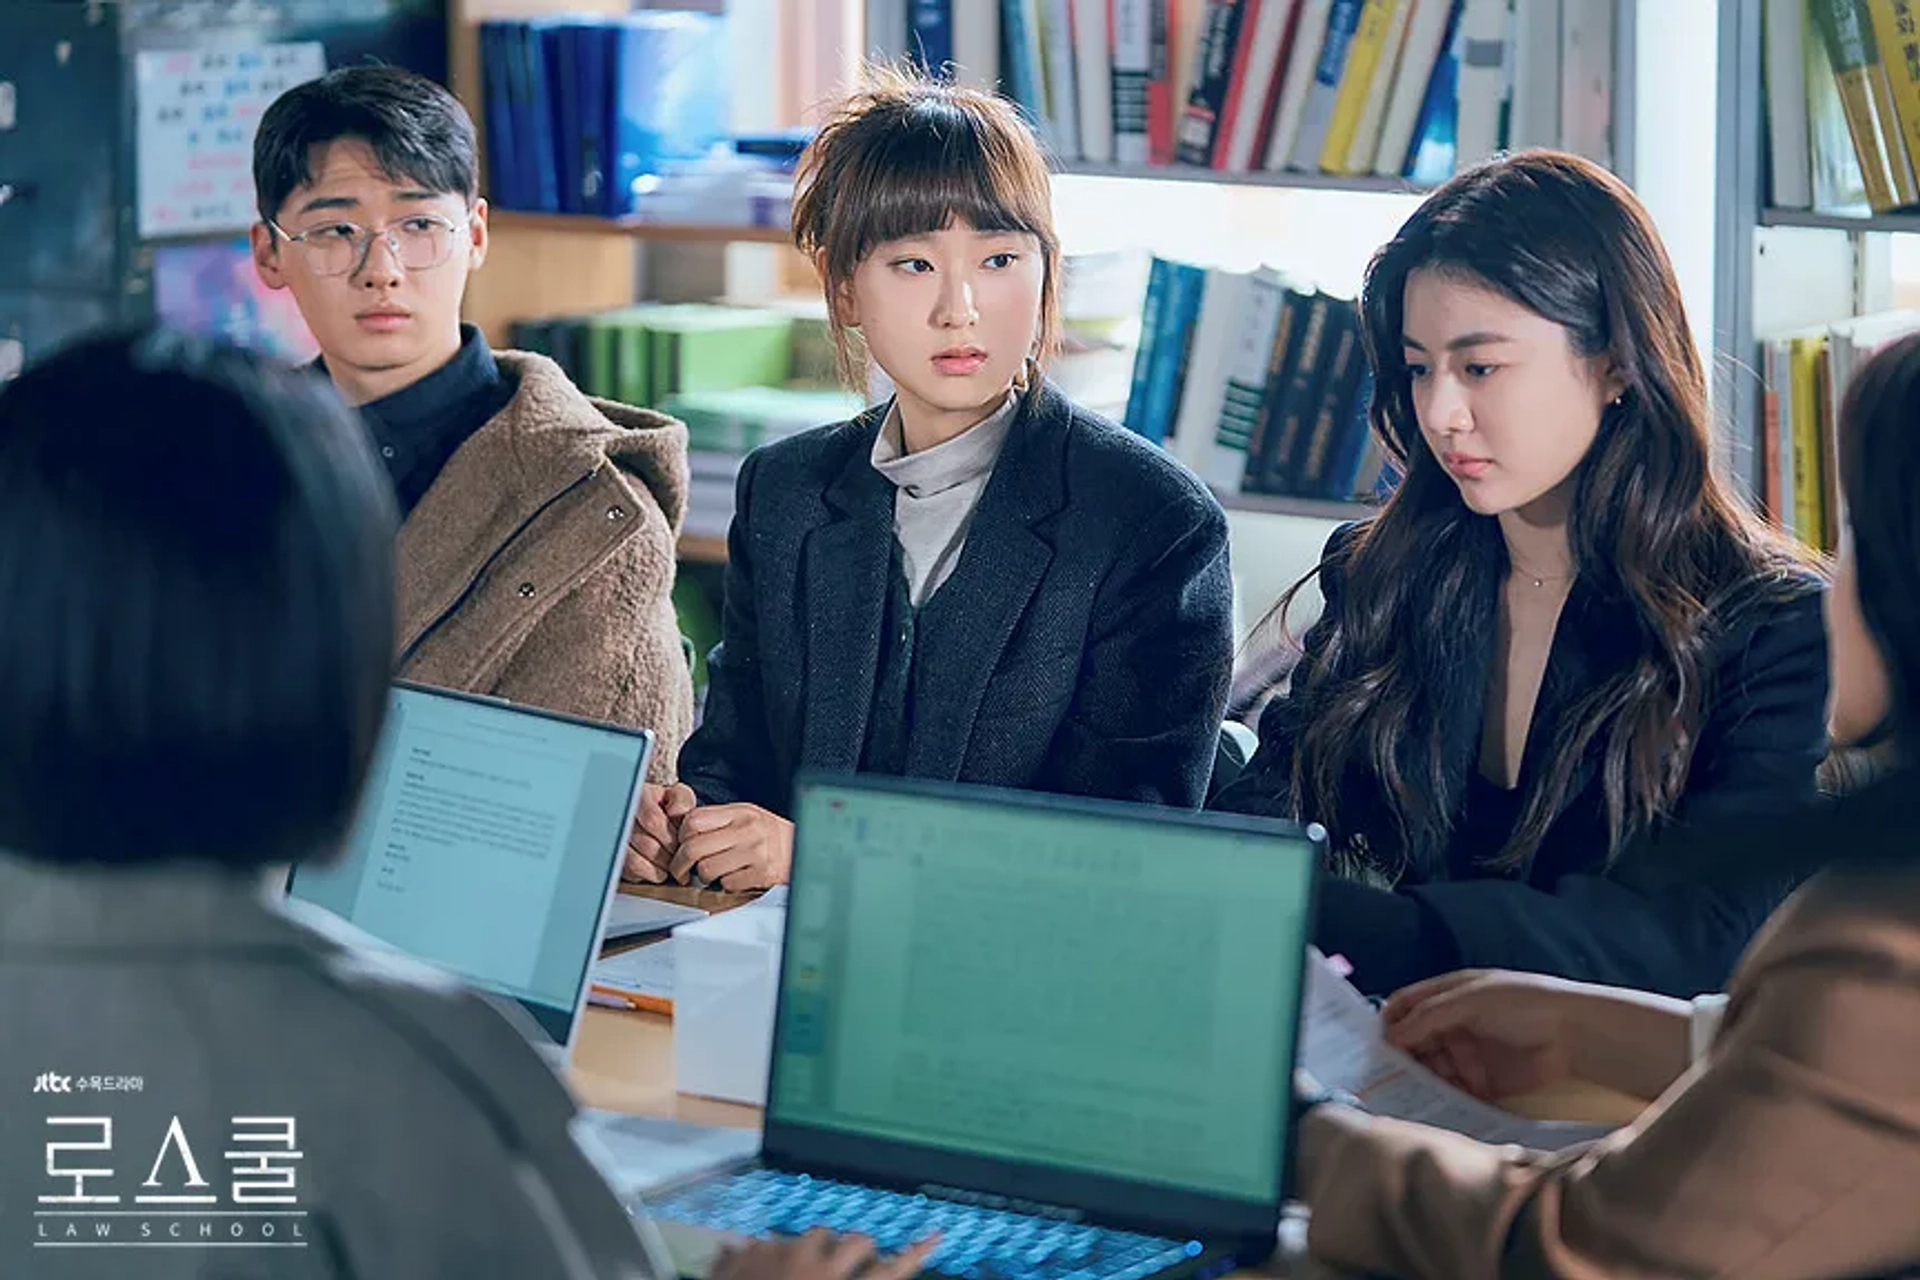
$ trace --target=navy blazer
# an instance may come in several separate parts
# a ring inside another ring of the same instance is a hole
[[[935,596],[943,608],[922,614],[913,660],[938,678],[922,683],[904,759],[906,776],[1192,807],[1205,798],[1232,666],[1232,598],[1226,520],[1216,499],[1191,473],[1140,437],[1073,404],[1045,382],[1027,395],[979,502],[956,568]],[[739,475],[726,574],[721,644],[712,652],[705,717],[680,756],[680,775],[704,804],[750,802],[787,816],[797,770],[855,771],[866,740],[894,558],[894,486],[871,466],[870,451],[887,413],[882,408],[766,446],[749,455]]]
[[[1395,894],[1345,880],[1327,884],[1316,934],[1321,944],[1346,951],[1364,987],[1383,990],[1453,967],[1505,967],[1688,996],[1721,989],[1752,934],[1800,879],[1819,867],[1824,851],[1809,847],[1800,866],[1741,869],[1706,863],[1699,842],[1679,840],[1675,828],[1715,822],[1772,805],[1811,798],[1826,745],[1827,655],[1819,582],[1811,576],[1722,620],[1716,631],[1708,699],[1681,804],[1668,828],[1634,841],[1611,859],[1599,744],[1589,747],[1565,803],[1526,865],[1510,872],[1483,865],[1495,848],[1465,848],[1458,830],[1444,866],[1409,868]],[[1523,752],[1518,788],[1524,792],[1547,766],[1562,719],[1586,690],[1636,661],[1643,642],[1631,603],[1578,578],[1560,615]],[[1493,659],[1495,599],[1487,599],[1488,625],[1451,648],[1445,669],[1426,673],[1442,691],[1438,740],[1450,793],[1462,798],[1476,764]],[[1260,717],[1260,746],[1244,774],[1211,802],[1218,808],[1290,818],[1294,742],[1311,708],[1292,695],[1275,698]],[[1397,842],[1378,775],[1356,762],[1342,780],[1340,845],[1359,835],[1376,851],[1393,850]],[[1320,576],[1328,608],[1306,634],[1297,682],[1322,659],[1343,586],[1342,563],[1355,526],[1342,526],[1329,541]],[[1397,929],[1388,896],[1400,899]]]

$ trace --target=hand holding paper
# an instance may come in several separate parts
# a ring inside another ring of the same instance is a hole
[[[1554,1150],[1605,1135],[1608,1127],[1527,1119],[1475,1098],[1430,1071],[1411,1055],[1389,1044],[1383,1035],[1381,1017],[1317,950],[1309,950],[1299,1066],[1323,1086],[1350,1092],[1371,1112],[1453,1130],[1483,1141]]]

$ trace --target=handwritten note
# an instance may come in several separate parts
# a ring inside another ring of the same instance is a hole
[[[325,73],[324,46],[314,41],[225,49],[145,51],[136,54],[138,227],[142,239],[189,234],[244,230],[254,219],[252,147],[259,120],[273,100],[287,89]]]
[[[1488,1143],[1512,1143],[1540,1150],[1556,1150],[1610,1133],[1608,1126],[1533,1120],[1485,1103],[1446,1083],[1407,1054],[1388,1045],[1382,1038],[1377,1010],[1315,950],[1309,951],[1299,1064],[1322,1085],[1352,1092],[1371,1113],[1447,1128]]]

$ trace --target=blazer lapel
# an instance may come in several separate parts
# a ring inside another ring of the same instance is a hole
[[[1583,694],[1615,674],[1637,648],[1633,612],[1624,602],[1609,598],[1583,579],[1576,579],[1559,617],[1523,753],[1520,774],[1522,786],[1528,786],[1546,769],[1559,748],[1558,739],[1566,716]],[[1578,763],[1567,798],[1579,795],[1594,772],[1597,758],[1590,749]]]
[[[1072,420],[1072,406],[1049,384],[1043,383],[1012,428],[981,498],[956,570],[924,609],[923,643],[939,646],[939,678],[916,683],[915,728],[909,745],[907,771],[912,777],[957,780],[971,740],[971,728],[982,709],[987,686],[1051,562],[1054,550],[1034,527],[1065,507],[1064,455]]]
[[[1490,571],[1468,588],[1472,598],[1466,616],[1487,618],[1486,625],[1465,628],[1459,634],[1430,637],[1421,665],[1424,681],[1437,692],[1435,726],[1438,741],[1445,800],[1455,818],[1459,817],[1471,772],[1477,767],[1495,648],[1494,620],[1498,607],[1498,574]],[[1406,743],[1408,763],[1416,762],[1423,749],[1418,742]],[[1424,771],[1414,768],[1408,779],[1424,779]]]
[[[885,413],[880,410],[824,496],[830,519],[805,538],[801,590],[807,627],[802,760],[807,767],[831,771],[852,771],[858,767],[872,702],[894,539],[892,485],[871,466],[870,446]]]

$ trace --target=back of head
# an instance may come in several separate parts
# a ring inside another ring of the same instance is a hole
[[[1856,373],[1845,394],[1839,420],[1840,472],[1860,613],[1886,671],[1888,702],[1885,726],[1896,750],[1909,764],[1920,738],[1920,430],[1920,335],[1909,335],[1874,354]]]
[[[471,205],[479,193],[479,162],[475,128],[463,107],[447,89],[426,77],[393,66],[345,67],[286,91],[267,108],[256,131],[252,164],[260,218],[274,220],[290,194],[310,180],[313,149],[344,139],[363,140],[388,178],[412,182],[433,193],[461,196]]]
[[[297,860],[328,848],[348,825],[384,714],[393,646],[392,541],[397,523],[391,494],[354,417],[317,377],[169,331],[84,340],[31,368],[0,392],[0,598],[8,602],[0,639],[0,851],[44,861],[124,863],[199,860],[242,866]]]
[[[1039,241],[1046,265],[1037,356],[1047,358],[1058,343],[1061,250],[1052,212],[1050,178],[1045,153],[1015,107],[995,94],[881,65],[866,68],[864,88],[836,103],[801,160],[796,176],[792,223],[796,247],[818,265],[830,299],[849,286],[857,266],[878,244],[940,231],[959,221],[977,230],[1027,232]],[[860,361],[844,325],[832,325],[843,375],[852,386],[864,385]]]

